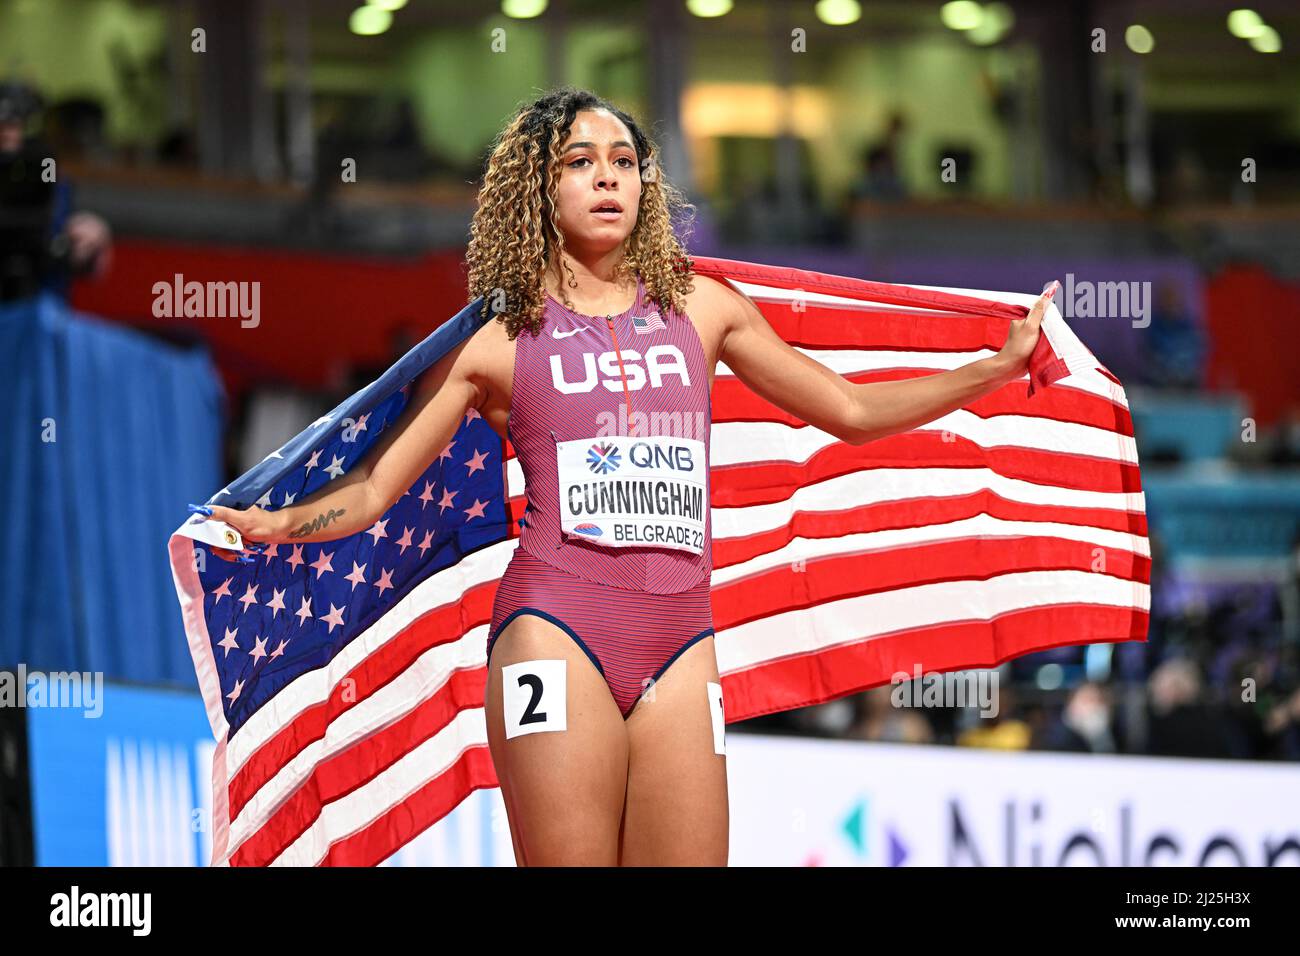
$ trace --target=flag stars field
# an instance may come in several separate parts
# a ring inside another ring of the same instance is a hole
[[[418,499],[422,502],[422,511],[427,504],[433,501],[432,491],[434,486],[434,482],[426,482],[425,487]]]
[[[333,572],[332,559],[334,552],[326,552],[322,549],[317,558],[310,566],[316,570],[318,579],[327,571]]]
[[[344,625],[342,616],[343,608],[337,607],[331,603],[329,613],[321,616],[319,619],[329,624],[329,632],[333,633],[334,627]]]

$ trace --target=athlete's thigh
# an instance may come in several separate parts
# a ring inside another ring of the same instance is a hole
[[[528,613],[513,619],[499,634],[491,655],[485,704],[490,748],[510,822],[517,861],[522,865],[617,865],[618,835],[626,786],[628,749],[625,723],[601,674],[569,635],[549,621]],[[514,704],[529,715],[523,726],[557,725],[563,715],[565,728],[506,736],[504,672],[509,665],[534,661],[564,661],[565,693],[562,700],[544,684],[552,680],[550,672],[539,668],[539,675],[512,672]]]
[[[718,706],[710,695],[708,684],[720,684],[712,635],[687,648],[640,700],[627,720],[629,747],[629,768],[621,856],[622,865],[727,865],[729,821],[725,756],[715,752],[714,719],[710,709]]]

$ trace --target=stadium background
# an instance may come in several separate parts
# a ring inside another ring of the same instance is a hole
[[[59,176],[46,196],[4,190],[5,288],[0,310],[0,371],[11,409],[57,408],[58,440],[41,442],[32,417],[3,415],[0,502],[8,516],[0,572],[0,668],[103,674],[104,712],[92,721],[75,708],[0,708],[0,863],[204,863],[208,738],[163,547],[187,501],[201,501],[382,370],[465,302],[461,262],[486,146],[518,103],[563,82],[592,87],[648,124],[664,149],[666,173],[698,207],[690,252],[912,284],[1035,292],[1054,277],[1079,288],[1136,282],[1151,295],[1144,317],[1070,315],[1071,328],[1125,384],[1135,420],[1154,549],[1149,642],[1072,648],[1020,658],[1001,667],[1001,713],[890,707],[887,689],[729,727],[734,863],[1300,863],[1300,291],[1300,10],[1282,1],[1242,9],[1208,0],[1018,3],[652,0],[365,3],[361,0],[8,0],[0,4],[0,80],[41,98],[22,119],[23,155],[54,157]],[[495,790],[475,796],[391,863],[511,863]],[[260,322],[157,317],[154,284],[183,280],[260,283]],[[46,260],[38,274],[17,275],[34,209],[48,249],[79,216],[91,254]],[[1146,841],[1155,831],[1174,833],[1177,853],[1151,854]],[[1034,820],[1013,840],[1008,819]],[[1076,852],[1081,832],[1099,849]]]

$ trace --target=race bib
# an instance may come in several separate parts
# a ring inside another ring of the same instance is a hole
[[[700,440],[667,436],[614,436],[557,442],[557,463],[562,532],[607,547],[655,546],[702,554],[708,502],[706,446]]]

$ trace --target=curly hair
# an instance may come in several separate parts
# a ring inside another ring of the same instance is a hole
[[[635,228],[624,243],[624,252],[615,276],[624,281],[639,273],[648,295],[665,315],[671,309],[683,310],[686,295],[692,290],[692,263],[673,230],[673,213],[682,213],[680,224],[688,228],[695,208],[662,176],[659,148],[629,115],[590,91],[567,86],[548,92],[518,110],[491,145],[473,219],[466,260],[470,302],[483,295],[486,308],[505,324],[511,341],[526,327],[535,335],[541,330],[545,293],[542,277],[553,258],[569,272],[568,287],[577,287],[573,272],[563,257],[565,243],[555,219],[561,163],[561,147],[579,110],[605,109],[618,118],[631,132],[643,183]],[[566,289],[560,287],[565,306],[572,308]]]

